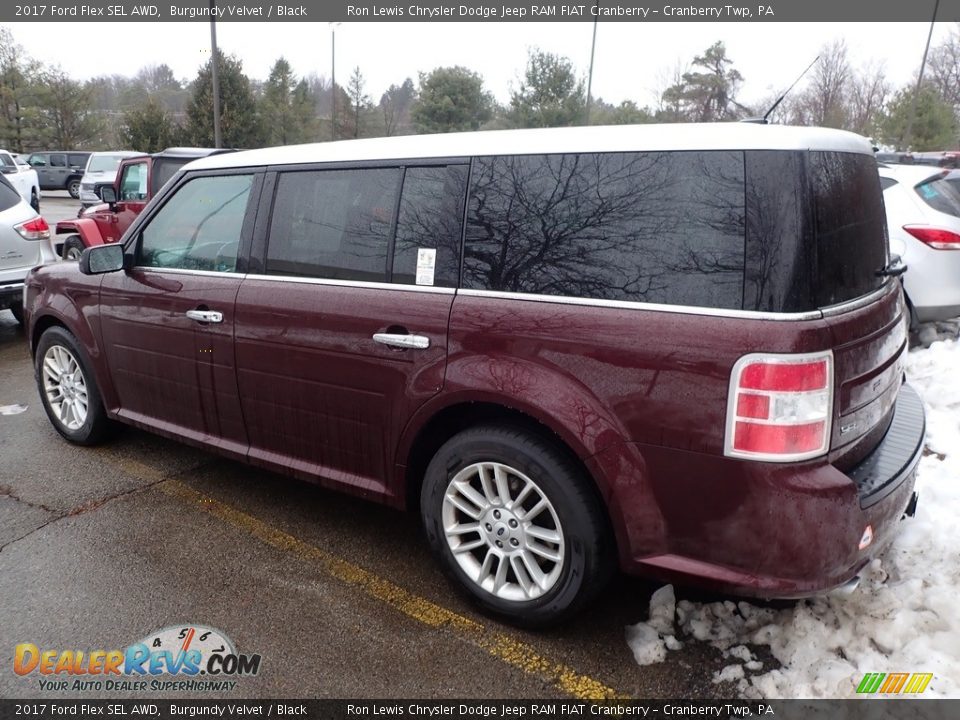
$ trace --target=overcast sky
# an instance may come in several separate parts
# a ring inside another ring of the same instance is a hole
[[[786,88],[816,55],[822,44],[838,38],[845,38],[853,64],[882,63],[896,88],[910,81],[920,63],[929,23],[774,23],[600,22],[598,28],[593,84],[594,96],[615,103],[628,99],[651,106],[677,61],[685,65],[715,41],[725,41],[727,53],[745,79],[739,99],[748,106]],[[376,100],[389,85],[438,66],[463,65],[484,75],[487,87],[501,101],[506,101],[524,65],[528,49],[534,47],[568,56],[585,77],[589,63],[592,23],[361,23],[344,23],[336,28],[336,63],[338,83],[345,85],[352,67],[359,66],[367,81],[367,93]],[[61,65],[78,80],[106,74],[132,75],[143,65],[167,63],[181,79],[192,79],[209,56],[209,22],[160,23],[10,23],[15,39],[34,57],[48,63]],[[331,31],[327,23],[282,23],[224,22],[217,25],[218,44],[224,52],[239,55],[249,77],[265,79],[274,60],[283,54],[300,76],[313,72],[330,77]],[[948,36],[954,25],[939,22],[934,29],[933,45]]]

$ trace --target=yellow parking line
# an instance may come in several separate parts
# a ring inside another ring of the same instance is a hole
[[[294,554],[321,568],[332,577],[360,589],[369,596],[385,603],[425,625],[445,629],[461,639],[513,667],[545,680],[572,697],[587,700],[619,699],[626,698],[596,679],[580,674],[568,666],[543,656],[532,647],[500,631],[489,629],[482,624],[442,607],[360,567],[305,542],[231,506],[200,493],[176,480],[168,480],[156,485],[156,489],[174,498],[197,507],[201,510],[244,531],[269,545]],[[127,471],[152,480],[160,475],[158,471],[134,460],[117,459],[116,463]]]

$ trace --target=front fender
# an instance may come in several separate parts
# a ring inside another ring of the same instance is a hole
[[[79,218],[59,221],[56,226],[56,234],[77,234],[81,239],[85,247],[91,247],[106,244],[106,241],[102,235],[96,222],[91,218],[81,217]]]

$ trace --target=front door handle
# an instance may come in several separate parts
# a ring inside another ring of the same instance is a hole
[[[375,342],[393,347],[417,349],[427,349],[430,345],[430,341],[428,337],[420,335],[406,334],[382,333],[377,333],[372,336]]]
[[[189,310],[185,313],[188,318],[199,322],[216,323],[221,323],[223,320],[223,314],[217,311],[201,310]]]

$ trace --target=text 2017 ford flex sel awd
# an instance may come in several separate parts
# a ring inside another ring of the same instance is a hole
[[[40,393],[54,427],[72,443],[96,443],[118,421],[394,506],[419,508],[430,544],[449,575],[488,610],[534,626],[557,620],[585,605],[615,568],[745,595],[792,598],[854,583],[862,567],[889,542],[901,517],[915,507],[914,478],[924,432],[923,406],[904,380],[907,318],[896,263],[889,260],[878,170],[865,138],[823,129],[719,124],[537,130],[391,138],[257,150],[206,158],[188,164],[143,211],[119,244],[86,249],[79,263],[38,268],[27,279],[25,306]]]

